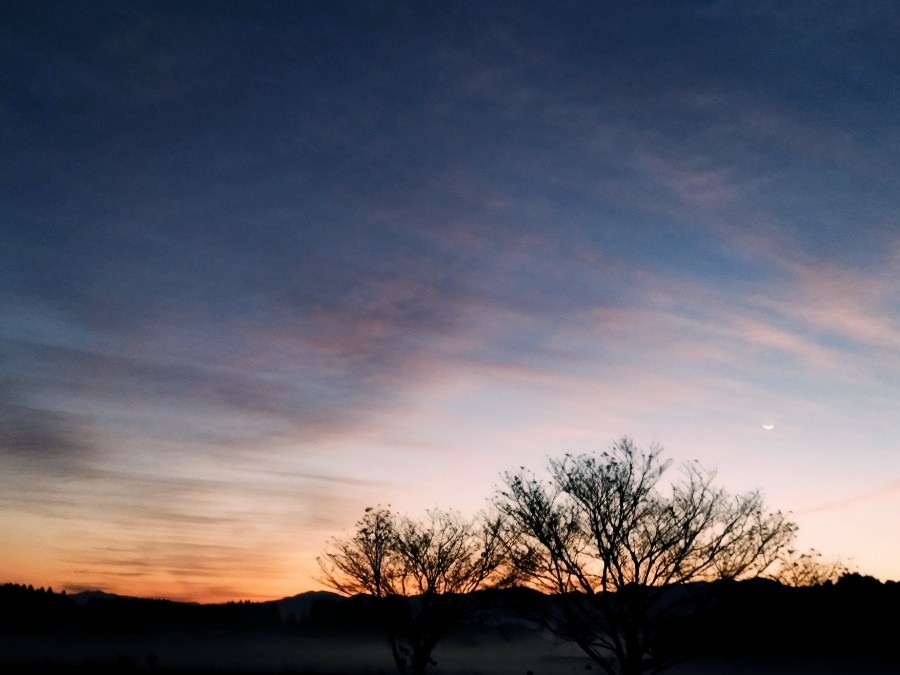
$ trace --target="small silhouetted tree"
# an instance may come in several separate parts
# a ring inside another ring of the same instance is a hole
[[[317,560],[323,573],[322,580],[330,587],[340,593],[348,596],[366,594],[379,598],[394,594],[399,572],[397,568],[399,561],[395,553],[396,532],[395,515],[389,508],[365,508],[365,514],[356,524],[356,529],[350,538],[332,540],[328,550]]]
[[[805,551],[801,551],[793,548],[788,548],[779,557],[776,567],[770,577],[785,585],[795,587],[803,587],[820,586],[830,583],[835,583],[844,575],[851,571],[841,559],[826,558],[818,551],[812,548]]]
[[[319,559],[323,583],[346,595],[366,594],[373,596],[382,608],[393,658],[401,675],[421,675],[433,661],[431,657],[436,644],[473,606],[473,592],[481,588],[506,584],[510,579],[500,517],[484,517],[471,520],[465,519],[456,512],[431,510],[420,520],[397,516],[388,508],[368,508],[350,538],[333,540],[328,549]]]
[[[573,641],[609,675],[635,675],[662,670],[672,662],[660,649],[660,628],[684,610],[690,582],[753,577],[765,571],[792,539],[796,528],[782,513],[767,513],[759,491],[733,496],[713,486],[714,473],[690,462],[684,465],[678,478],[666,487],[661,481],[670,464],[660,459],[660,448],[641,451],[626,437],[602,454],[569,455],[549,462],[549,480],[540,480],[526,469],[506,474],[495,501],[516,534],[510,541],[516,566],[537,587],[554,595],[555,602],[537,618],[554,634]]]

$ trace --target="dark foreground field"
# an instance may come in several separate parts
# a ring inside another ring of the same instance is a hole
[[[279,673],[329,675],[387,675],[395,672],[386,643],[376,635],[336,635],[306,636],[221,633],[72,637],[58,636],[0,636],[0,672],[11,675],[96,673],[103,674],[163,672],[175,674],[207,675],[231,673]],[[598,669],[572,645],[560,643],[538,632],[522,632],[516,635],[473,636],[449,638],[433,654],[437,663],[430,672],[440,675],[553,675],[599,673]],[[754,657],[750,648],[746,657],[699,658],[667,670],[673,675],[723,675],[727,673],[747,675],[832,675],[854,673],[861,675],[896,675],[900,670],[889,664],[822,657]]]

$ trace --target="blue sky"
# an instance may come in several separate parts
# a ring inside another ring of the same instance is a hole
[[[329,537],[349,528],[366,506],[385,502],[412,514],[432,505],[473,511],[484,505],[503,471],[569,452],[602,450],[621,435],[664,446],[669,458],[714,464],[727,490],[763,489],[771,507],[793,512],[803,545],[854,560],[861,572],[900,579],[900,413],[900,154],[900,11],[892,2],[772,2],[429,3],[5,2],[0,13],[0,368],[0,555],[11,581],[189,598],[275,597],[315,587],[315,557]]]

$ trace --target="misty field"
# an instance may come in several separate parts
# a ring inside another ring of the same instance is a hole
[[[247,633],[202,632],[104,636],[59,636],[0,635],[0,653],[7,672],[19,665],[33,669],[39,664],[52,665],[57,672],[73,667],[90,665],[118,667],[124,671],[209,670],[262,673],[313,673],[325,675],[389,675],[396,672],[384,637],[369,633],[302,635]],[[450,636],[438,646],[434,656],[436,663],[428,672],[438,675],[564,675],[601,671],[573,645],[561,643],[538,631],[487,632]],[[704,659],[686,662],[665,672],[675,675],[820,675],[855,673],[866,675],[890,675],[898,671],[885,665],[822,659]]]

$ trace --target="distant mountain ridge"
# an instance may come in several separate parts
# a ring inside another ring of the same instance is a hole
[[[275,604],[278,608],[283,620],[292,614],[298,618],[309,615],[310,609],[314,602],[323,600],[339,601],[345,597],[334,592],[325,590],[307,591],[295,595],[273,600],[253,601],[232,600],[224,602],[206,603],[183,600],[174,600],[163,598],[124,595],[105,591],[100,589],[87,589],[77,592],[64,594],[69,598],[73,600],[77,606],[82,606],[93,600],[150,601],[162,601],[190,605],[223,605],[245,602],[262,605]],[[52,588],[47,591],[52,593]]]
[[[305,592],[278,600],[266,601],[264,602],[274,603],[277,607],[282,620],[286,622],[292,615],[297,621],[309,618],[313,606],[316,602],[329,601],[337,602],[343,600],[345,597],[330,591],[320,590],[322,591],[309,591]]]

